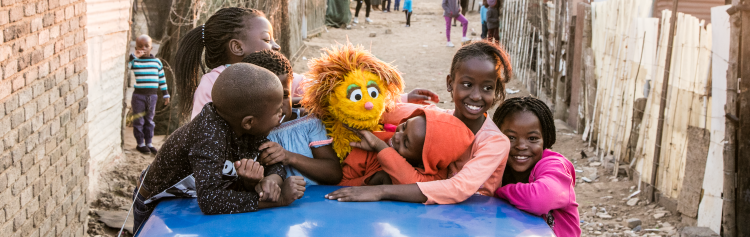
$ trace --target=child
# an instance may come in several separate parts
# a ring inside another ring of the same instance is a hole
[[[456,109],[452,111],[443,110],[451,113],[465,124],[475,135],[474,143],[456,161],[448,166],[448,179],[404,185],[387,185],[343,188],[326,195],[327,198],[342,201],[376,201],[385,199],[430,204],[452,204],[462,202],[475,193],[494,197],[494,192],[500,185],[510,147],[508,140],[491,120],[487,119],[485,114],[496,103],[503,100],[505,83],[511,78],[512,72],[511,65],[506,52],[498,46],[485,41],[480,41],[468,44],[459,49],[453,59],[449,74],[446,79],[447,89],[451,94]],[[395,110],[384,115],[383,123],[394,123],[412,113],[419,106],[412,104],[399,104]],[[433,105],[424,108],[441,110]]]
[[[343,164],[344,178],[339,185],[352,186],[388,184],[409,184],[443,179],[447,178],[447,166],[452,163],[470,146],[474,139],[473,133],[457,118],[449,114],[433,110],[417,109],[411,116],[400,124],[395,133],[383,132],[375,136],[372,132],[362,130],[358,131],[363,141],[350,143],[355,149],[348,155]]]
[[[507,99],[496,111],[493,116],[493,121],[510,140],[511,146],[506,170],[503,176],[503,186],[497,189],[496,196],[505,200],[520,209],[544,218],[553,230],[557,236],[580,236],[579,217],[575,194],[575,172],[572,163],[560,154],[549,149],[556,141],[556,131],[552,113],[545,103],[538,99],[529,97]]]
[[[487,36],[488,40],[494,43],[499,44],[499,10],[501,3],[497,0],[487,0],[488,7],[487,12],[487,24],[488,34]]]
[[[136,150],[144,154],[152,153],[157,155],[157,149],[152,145],[153,131],[155,125],[153,121],[157,99],[157,92],[161,90],[164,100],[164,105],[168,105],[170,96],[168,92],[162,62],[151,54],[152,46],[152,39],[146,35],[141,35],[136,40],[136,47],[135,54],[131,54],[129,66],[134,73],[136,81],[131,101],[131,105],[133,118],[133,132],[137,142]]]
[[[405,0],[403,9],[405,13],[406,17],[406,23],[405,27],[410,27],[410,20],[412,13],[412,0]],[[398,2],[397,3],[398,5]]]
[[[383,12],[390,12],[390,8],[391,0],[383,0],[382,4],[383,8]]]
[[[486,22],[487,20],[487,9],[488,3],[487,5],[487,0],[483,0],[483,2],[480,8],[480,19],[482,27],[482,31],[480,37],[482,39],[486,39],[488,30]]]
[[[398,12],[399,10],[400,0],[395,0],[394,3],[394,11]]]
[[[281,50],[274,40],[274,34],[272,26],[261,11],[247,8],[233,7],[229,8],[222,8],[209,18],[206,23],[191,30],[181,39],[175,58],[175,78],[177,78],[177,88],[181,98],[180,107],[183,115],[191,114],[192,119],[203,109],[203,105],[211,101],[211,95],[212,87],[218,76],[228,65],[239,62],[250,53],[266,49]],[[202,61],[205,61],[205,65],[212,70],[201,77],[198,82],[198,73],[202,68]]]
[[[462,39],[462,43],[469,41],[469,38],[466,37],[468,26],[468,21],[460,12],[460,8],[458,0],[442,0],[442,6],[444,10],[444,16],[446,24],[447,47],[454,47],[454,45],[451,41],[450,35],[451,25],[451,19],[456,19],[462,23],[463,30]]]
[[[284,113],[284,123],[272,130],[268,137],[269,141],[261,145],[259,149],[264,150],[258,160],[263,165],[283,164],[286,169],[287,176],[302,176],[305,180],[307,185],[328,184],[336,184],[340,182],[342,175],[341,167],[333,149],[331,145],[331,141],[327,135],[324,125],[320,120],[312,116],[301,117],[297,109],[292,109],[292,102],[290,98],[290,85],[292,81],[292,67],[287,58],[279,52],[270,50],[264,50],[249,54],[242,62],[251,63],[269,70],[277,75],[282,84],[284,93],[282,109]]]
[[[355,10],[354,18],[353,19],[353,23],[357,24],[359,23],[358,19],[358,15],[360,10],[362,6],[362,2],[364,1],[366,14],[366,19],[365,19],[367,23],[371,23],[373,22],[369,17],[371,6],[371,0],[354,0],[357,2]]]
[[[254,211],[263,208],[288,205],[302,196],[305,190],[303,178],[295,176],[283,179],[286,175],[282,163],[264,167],[252,159],[260,154],[258,147],[266,141],[265,136],[278,124],[281,117],[282,87],[277,78],[269,71],[250,64],[240,63],[227,68],[217,80],[212,92],[214,102],[206,104],[200,114],[190,122],[175,131],[167,140],[153,162],[142,174],[134,193],[135,205],[134,226],[140,227],[153,210],[159,199],[170,197],[197,197],[200,210],[206,214],[227,214]]]

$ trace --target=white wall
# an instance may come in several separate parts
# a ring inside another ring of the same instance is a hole
[[[89,168],[89,195],[96,194],[99,190],[99,184],[98,180],[102,179],[101,175],[110,170],[122,154],[121,143],[123,86],[126,67],[126,48],[128,43],[129,15],[131,8],[131,0],[86,0],[87,10],[86,38],[88,50],[88,110],[87,119],[89,128],[88,139],[89,149],[91,158]]]

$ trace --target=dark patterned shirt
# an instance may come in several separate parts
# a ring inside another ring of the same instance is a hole
[[[264,137],[258,137],[247,135],[237,136],[226,121],[217,114],[212,103],[207,103],[201,112],[189,123],[176,130],[165,142],[147,171],[143,185],[145,189],[150,191],[151,195],[144,203],[149,204],[156,200],[167,197],[197,197],[200,210],[206,214],[227,214],[254,211],[258,209],[259,196],[253,189],[246,190],[235,171],[233,163],[243,158],[254,159],[260,155],[259,146],[268,140]],[[277,174],[282,178],[286,177],[285,170],[281,162],[273,165],[264,167],[265,175]]]

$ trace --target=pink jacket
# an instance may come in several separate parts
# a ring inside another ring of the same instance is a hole
[[[213,85],[221,72],[226,69],[226,65],[222,65],[213,69],[208,73],[203,75],[199,84],[194,94],[193,99],[193,104],[191,116],[191,119],[195,117],[200,113],[203,108],[205,104],[212,101],[211,93]]]
[[[559,153],[546,149],[542,158],[534,167],[529,178],[529,183],[523,183],[509,184],[497,189],[496,196],[506,200],[511,204],[520,209],[535,215],[542,216],[550,224],[550,218],[547,216],[551,211],[553,219],[552,226],[553,230],[557,236],[565,237],[570,236],[581,236],[581,231],[574,187],[575,187],[575,171],[572,163]]]
[[[448,166],[448,179],[417,183],[421,191],[428,199],[424,204],[452,204],[462,202],[474,194],[480,194],[488,196],[494,196],[494,192],[501,184],[502,178],[509,152],[510,146],[508,138],[500,132],[499,128],[488,118],[476,134],[473,144],[455,161]],[[408,103],[400,103],[395,109],[384,114],[383,123],[397,124],[401,119],[410,115],[413,111],[422,106]],[[445,110],[429,104],[425,109],[433,109],[453,114],[453,110]]]

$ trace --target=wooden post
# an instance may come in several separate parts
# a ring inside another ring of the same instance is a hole
[[[732,43],[730,47],[735,47],[735,49],[730,49],[730,52],[737,52],[730,55],[737,55],[735,63],[739,66],[736,71],[739,76],[733,79],[740,78],[737,99],[735,111],[738,115],[736,138],[737,143],[736,158],[736,179],[737,183],[736,194],[736,216],[735,225],[737,229],[736,236],[750,236],[750,227],[747,223],[750,219],[750,9],[748,9],[748,1],[745,1],[744,10],[731,17],[732,21],[732,34],[739,34],[738,44]],[[735,0],[734,7],[738,8],[742,7]],[[728,88],[732,88],[734,84],[728,84]],[[730,41],[738,39],[733,36]],[[727,104],[728,109],[730,105],[728,99]]]
[[[672,14],[670,20],[670,29],[668,37],[665,68],[664,71],[664,76],[662,85],[660,105],[658,115],[657,132],[655,142],[655,146],[654,157],[652,161],[652,172],[650,181],[651,189],[649,200],[653,203],[655,201],[656,183],[655,185],[657,172],[660,160],[662,139],[665,115],[665,111],[667,95],[669,84],[669,76],[670,72],[669,70],[671,63],[674,36],[676,29],[677,12],[678,0],[674,0],[672,10]]]
[[[564,22],[566,21],[564,11],[568,9],[565,6],[568,0],[559,0],[559,5],[556,5],[558,14],[556,16],[556,29],[555,52],[554,62],[553,82],[550,89],[551,89],[552,94],[549,98],[552,104],[552,110],[553,114],[557,114],[558,107],[557,102],[557,94],[558,82],[561,76],[560,67],[561,56],[562,46],[561,44],[563,35],[564,27]]]

